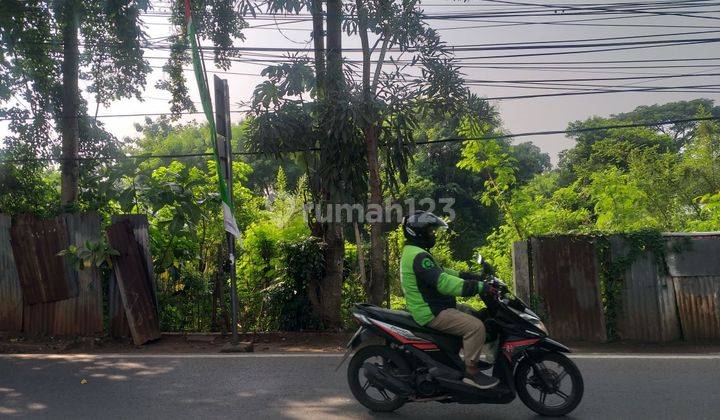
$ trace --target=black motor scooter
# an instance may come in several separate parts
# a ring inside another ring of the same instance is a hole
[[[569,348],[549,338],[545,326],[536,314],[520,299],[510,294],[504,284],[497,279],[493,282],[504,292],[484,299],[487,308],[476,314],[485,324],[492,350],[484,362],[479,362],[479,367],[492,370],[492,375],[501,381],[495,388],[480,389],[462,381],[465,365],[460,354],[462,343],[461,337],[445,334],[417,324],[408,312],[391,310],[368,304],[356,304],[352,313],[361,325],[348,344],[348,349],[338,368],[352,352],[358,349],[350,360],[347,372],[350,389],[357,400],[372,411],[387,412],[396,410],[408,402],[436,401],[446,403],[481,404],[508,404],[518,396],[528,408],[541,415],[560,416],[571,412],[581,401],[584,388],[582,376],[575,364],[562,353],[570,353]]]

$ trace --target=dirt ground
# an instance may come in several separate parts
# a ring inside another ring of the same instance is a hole
[[[231,341],[229,336],[224,337],[219,334],[192,334],[164,333],[159,340],[140,346],[135,346],[130,339],[117,340],[106,337],[86,337],[68,338],[54,337],[34,338],[18,336],[0,336],[0,353],[88,353],[92,354],[113,353],[163,354],[172,353],[218,353]],[[269,332],[271,333],[240,334],[240,341],[253,342],[253,352],[338,352],[343,350],[352,333],[338,332]],[[720,342],[702,342],[698,343],[678,342],[659,344],[646,344],[626,342],[603,343],[572,342],[566,344],[574,351],[581,353],[658,353],[662,354],[687,353],[720,353]]]
[[[86,337],[68,338],[54,337],[34,338],[18,336],[0,336],[0,353],[140,353],[155,354],[178,353],[217,353],[231,341],[229,336],[223,337],[219,334],[188,334],[164,333],[160,339],[141,346],[134,345],[130,339],[118,340],[106,337]],[[297,332],[276,332],[271,333],[240,334],[240,341],[253,342],[253,351],[258,352],[338,352],[344,348],[353,333]]]

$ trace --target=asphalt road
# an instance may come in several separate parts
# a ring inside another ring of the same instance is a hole
[[[257,355],[201,355],[31,356],[0,355],[0,418],[23,417],[52,418],[125,418],[182,419],[186,418],[299,419],[367,418],[524,419],[536,417],[519,400],[505,406],[441,404],[435,402],[408,404],[392,415],[373,416],[353,399],[346,384],[344,370],[333,372],[339,355]],[[579,407],[567,418],[592,419],[720,419],[720,355],[580,355],[575,359],[585,378],[585,396]]]

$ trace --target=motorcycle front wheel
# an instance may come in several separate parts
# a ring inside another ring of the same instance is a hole
[[[349,386],[354,396],[362,405],[375,412],[389,412],[394,411],[401,407],[406,401],[405,397],[395,394],[391,391],[374,387],[365,376],[364,363],[373,364],[377,367],[395,375],[406,375],[410,374],[410,368],[401,355],[388,347],[377,345],[372,345],[360,349],[350,360],[347,373]]]
[[[544,352],[533,354],[520,361],[515,374],[515,383],[518,396],[526,406],[540,415],[549,416],[563,416],[574,410],[581,401],[584,391],[584,386],[581,373],[572,360],[560,353]]]

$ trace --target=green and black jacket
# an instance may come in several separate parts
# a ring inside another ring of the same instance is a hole
[[[427,251],[419,247],[411,245],[406,245],[403,250],[400,269],[401,282],[406,301],[407,307],[416,322],[421,325],[426,325],[442,310],[456,307],[456,296],[471,296],[482,292],[483,283],[477,280],[477,277],[467,273],[460,273],[454,270],[442,268]]]

